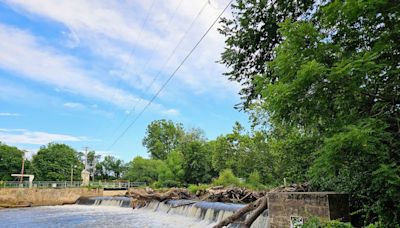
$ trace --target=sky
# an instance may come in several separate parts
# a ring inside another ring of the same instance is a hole
[[[222,73],[227,71],[224,65],[217,63],[224,48],[224,37],[217,32],[218,25],[214,26],[197,48],[138,119],[139,114],[152,99],[200,38],[227,5],[228,0],[123,0],[119,1],[87,0],[0,0],[0,141],[28,151],[28,156],[32,156],[40,147],[51,142],[65,143],[80,151],[86,146],[104,155],[109,154],[128,161],[137,156],[149,156],[141,143],[148,124],[157,119],[167,119],[183,123],[186,128],[202,128],[209,140],[230,132],[235,120],[248,127],[248,116],[232,108],[239,102],[239,85],[230,81]],[[229,17],[230,9],[223,14]]]

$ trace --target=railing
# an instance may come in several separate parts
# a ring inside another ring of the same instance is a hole
[[[0,181],[0,188],[30,188],[28,187],[37,188],[78,188],[83,187],[82,182],[78,181],[33,181],[30,185],[30,181],[22,181],[24,182],[16,181]],[[127,189],[133,187],[146,186],[146,182],[110,182],[94,181],[89,183],[89,187],[97,188],[116,189]]]

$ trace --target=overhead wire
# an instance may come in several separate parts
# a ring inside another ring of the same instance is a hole
[[[112,138],[114,135],[127,120],[127,119],[131,117],[132,113],[134,113],[135,109],[136,109],[138,104],[143,100],[142,96],[144,96],[144,92],[142,95],[136,102],[125,116],[125,117],[120,123],[113,131],[111,135]],[[162,69],[170,59],[175,52],[175,49],[179,46],[183,39],[186,35],[188,30],[190,30],[194,23],[197,19],[205,7],[203,7],[197,15],[197,16],[192,22],[190,27],[186,30],[184,34],[185,34],[181,39],[177,46],[175,48],[173,52],[169,56],[166,62],[164,62],[163,66],[160,68]],[[174,13],[170,19],[167,24],[167,27],[172,22],[176,15],[177,10],[179,9],[183,0],[180,0],[180,1],[177,6],[174,10]],[[160,70],[152,80],[150,84],[148,85],[144,91],[147,91],[152,86],[159,75],[161,70]],[[147,69],[147,67],[149,63],[152,59],[154,55],[155,51],[154,53],[153,51],[151,57],[147,60],[144,68]],[[157,46],[160,44],[159,39],[156,45]],[[136,83],[139,82],[137,78]]]
[[[176,74],[178,71],[191,55],[203,40],[205,37],[214,26],[217,22],[220,17],[221,17],[228,7],[232,4],[233,0],[230,0],[228,3],[218,16],[208,28],[206,31],[196,43],[181,62],[172,73],[151,99],[149,101],[138,114],[136,117],[127,127],[110,145],[107,150],[109,150],[123,137],[133,124],[135,124],[137,121],[141,116],[153,102]]]

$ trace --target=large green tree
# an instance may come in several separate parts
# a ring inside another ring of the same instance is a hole
[[[105,180],[117,179],[121,178],[123,174],[126,170],[126,165],[125,165],[123,160],[117,158],[111,155],[106,155],[101,162],[97,163],[96,166],[96,171],[98,178]]]
[[[35,180],[50,181],[57,181],[70,180],[71,168],[74,168],[74,179],[81,179],[80,175],[83,168],[83,164],[79,160],[77,151],[65,144],[55,143],[50,143],[46,146],[42,146],[38,152],[33,156],[32,161],[33,170],[35,175]]]
[[[129,179],[127,180],[134,181],[145,182],[148,184],[154,183],[154,182],[158,181],[159,176],[162,171],[166,169],[165,164],[164,162],[160,160],[150,159],[146,159],[139,156],[136,156],[128,165],[128,166],[126,174],[124,178]]]
[[[0,180],[12,180],[16,177],[12,177],[11,174],[20,173],[21,173],[22,161],[22,160],[24,156],[24,151],[22,151],[15,147],[9,146],[0,142]]]
[[[146,147],[152,158],[157,159],[165,160],[170,152],[176,148],[184,134],[184,130],[183,129],[182,124],[172,122],[171,120],[167,121],[168,120],[156,120],[152,122],[147,126],[146,134],[144,138],[142,144]]]
[[[276,20],[278,26],[263,33],[268,39],[253,39],[252,34],[259,30],[257,25],[268,26],[273,14],[264,17],[254,17],[261,6],[265,10],[272,9],[275,4],[264,5],[266,1],[244,1],[238,0],[233,20],[226,20],[222,22],[230,28],[227,33],[227,48],[223,55],[223,61],[234,70],[228,73],[232,79],[241,82],[246,79],[242,92],[246,95],[247,107],[255,110],[253,117],[259,113],[268,118],[269,128],[269,145],[272,154],[277,155],[279,163],[288,162],[287,166],[278,165],[280,175],[289,176],[293,181],[311,180],[314,188],[320,190],[346,191],[351,194],[352,210],[357,212],[366,223],[381,219],[387,227],[392,227],[399,223],[400,206],[400,155],[399,151],[400,141],[400,42],[400,6],[396,1],[384,0],[336,0],[324,2],[322,5],[314,4],[308,15],[299,16],[280,14],[286,20]],[[261,52],[268,58],[262,59],[250,54]],[[304,12],[304,7],[294,5],[294,12]],[[264,72],[255,70],[248,73],[240,69],[259,69],[263,68]],[[278,4],[284,4],[289,1],[274,1]],[[271,35],[270,31],[277,31],[277,36]],[[274,7],[275,13],[279,12],[279,8]],[[235,79],[233,72],[238,74]]]
[[[221,55],[220,62],[228,67],[229,71],[225,73],[230,80],[238,82],[242,85],[240,93],[242,99],[242,103],[237,105],[239,108],[246,109],[250,108],[252,104],[260,98],[257,88],[259,83],[256,76],[260,74],[268,75],[269,82],[275,82],[276,78],[265,64],[268,61],[272,60],[275,56],[274,49],[282,40],[282,36],[278,31],[279,27],[279,23],[289,19],[294,20],[298,18],[305,18],[310,15],[314,0],[304,0],[300,1],[286,0],[279,0],[275,1],[265,0],[237,0],[232,6],[232,17],[221,18],[222,28],[218,30],[226,37],[225,44],[225,49]]]

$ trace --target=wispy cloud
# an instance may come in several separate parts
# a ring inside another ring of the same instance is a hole
[[[21,115],[22,114],[16,113],[12,113],[4,112],[0,112],[0,116],[12,116],[16,117]]]
[[[123,109],[129,108],[140,99],[136,96],[121,89],[109,85],[97,79],[88,72],[78,67],[79,60],[71,56],[61,54],[57,51],[51,48],[41,44],[37,41],[36,37],[25,31],[8,26],[0,24],[0,67],[16,73],[21,76],[32,80],[52,86],[59,90],[66,91],[107,102],[115,105]],[[159,104],[155,104],[162,112],[165,108]]]
[[[88,141],[87,137],[80,136],[76,136],[64,134],[57,134],[45,132],[35,131],[30,131],[26,129],[0,129],[0,141],[8,144],[17,145],[24,144],[43,145],[47,144],[51,142],[69,142]]]
[[[67,102],[63,104],[63,106],[68,108],[75,109],[82,109],[86,107],[86,106],[80,103],[76,102]]]
[[[108,72],[110,76],[118,77],[136,89],[145,90],[158,70],[162,70],[163,75],[168,74],[174,69],[198,39],[220,12],[221,8],[216,8],[217,5],[221,7],[227,4],[228,0],[218,0],[207,6],[173,57],[164,69],[160,69],[190,24],[207,0],[197,1],[183,1],[177,10],[179,0],[173,0],[157,2],[151,11],[146,26],[141,26],[152,1],[117,1],[111,2],[102,0],[93,2],[81,1],[63,1],[41,0],[32,1],[16,0],[7,0],[8,4],[15,8],[34,15],[39,15],[65,25],[68,30],[64,32],[69,44],[73,43],[72,47],[89,47],[96,55],[104,57],[112,63]],[[194,54],[196,57],[188,61],[174,79],[180,81],[173,87],[167,88],[168,92],[178,96],[181,90],[189,90],[196,94],[209,94],[214,97],[231,95],[237,91],[237,85],[228,81],[222,75],[223,67],[215,62],[219,57],[224,45],[223,38],[214,28]],[[157,90],[164,79],[160,77],[151,91]],[[167,97],[164,91],[162,98]]]

